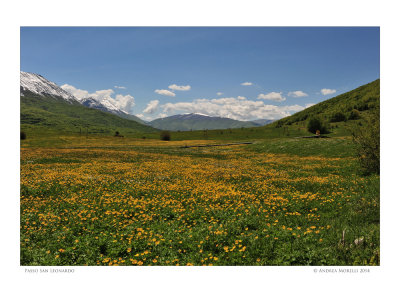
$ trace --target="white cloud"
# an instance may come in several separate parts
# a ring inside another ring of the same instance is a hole
[[[86,98],[92,98],[98,101],[105,106],[110,109],[118,109],[123,111],[127,113],[131,113],[131,109],[135,106],[135,100],[133,96],[129,95],[124,95],[118,94],[113,97],[114,91],[112,89],[100,90],[96,91],[93,93],[89,93],[88,91],[79,89],[69,84],[65,84],[60,87],[62,88],[70,93],[74,96],[79,100]]]
[[[135,105],[134,97],[130,95],[121,95],[119,94],[115,96],[115,100],[111,96],[109,100],[114,100],[114,103],[113,104],[122,110],[129,113],[133,110],[132,109]]]
[[[101,101],[105,99],[107,99],[107,100],[111,98],[111,94],[115,93],[114,92],[112,89],[108,89],[106,90],[99,90],[94,93],[90,94],[89,93],[89,97],[91,97],[97,100]]]
[[[222,94],[224,93],[220,92],[215,93],[219,96],[224,95]]]
[[[154,92],[161,95],[174,97],[177,95],[173,92],[168,90],[162,89],[163,90],[158,89],[157,88]]]
[[[150,121],[152,118],[150,116],[146,116],[142,114],[136,114],[136,116],[143,120],[148,121]]]
[[[168,116],[166,113],[160,113],[158,116],[158,118],[164,118]]]
[[[238,96],[237,99],[240,100],[246,100],[246,97],[240,96]]]
[[[299,90],[300,91],[296,91],[290,92],[289,91],[288,96],[295,97],[295,98],[308,96],[308,94],[304,92]]]
[[[126,89],[126,87],[122,86],[114,86],[114,88],[119,89]]]
[[[329,89],[323,88],[322,90],[321,88],[321,92],[324,96],[325,95],[336,93],[336,90],[334,89]]]
[[[200,113],[212,116],[226,117],[246,121],[244,120],[265,119],[279,119],[290,115],[298,111],[305,109],[306,107],[298,105],[284,106],[279,106],[266,104],[262,101],[246,100],[239,100],[238,98],[228,97],[227,98],[209,99],[197,99],[190,102],[167,103],[161,106],[164,113],[171,115],[181,113]]]
[[[282,96],[282,92],[271,92],[267,94],[259,94],[257,98],[258,99],[268,100],[275,101],[279,102],[287,100],[286,99],[286,98]]]
[[[307,108],[312,106],[316,104],[314,103],[308,103],[306,104],[305,105],[306,109]]]
[[[146,107],[143,111],[143,113],[152,114],[156,112],[158,110],[159,100],[153,100],[149,102]]]
[[[191,86],[190,85],[184,86],[179,86],[175,84],[170,85],[168,88],[174,90],[183,91],[187,91],[191,89]]]
[[[65,84],[60,87],[74,96],[78,99],[87,98],[89,94],[89,92],[85,90],[78,89],[73,86],[68,84]]]
[[[240,84],[243,86],[251,86],[254,84],[250,82],[244,82]]]

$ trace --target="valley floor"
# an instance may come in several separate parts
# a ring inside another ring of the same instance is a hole
[[[337,138],[325,139],[302,139],[286,138],[255,141],[255,144],[200,148],[180,148],[189,145],[210,144],[209,140],[167,142],[163,141],[107,138],[88,139],[66,137],[54,147],[49,144],[34,147],[24,140],[21,146],[21,224],[20,233],[21,265],[245,265],[380,265],[380,252],[379,175],[360,176],[350,140]]]

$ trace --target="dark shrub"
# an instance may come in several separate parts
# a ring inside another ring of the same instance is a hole
[[[357,111],[362,111],[370,109],[369,108],[368,103],[361,103],[356,105],[355,105],[354,109],[359,110]]]
[[[21,131],[20,134],[20,138],[21,140],[25,140],[26,139],[26,135],[25,132]]]
[[[171,137],[171,135],[169,131],[162,131],[160,134],[160,139],[164,141],[170,141]]]
[[[346,121],[346,115],[341,112],[337,112],[331,116],[330,121],[333,122],[337,122]]]
[[[359,161],[364,174],[380,173],[380,125],[379,108],[374,110],[373,114],[367,118],[365,120],[364,126],[357,126],[353,127],[352,132],[353,142],[355,143],[357,152],[357,157]]]
[[[282,120],[280,120],[276,123],[275,127],[278,128],[282,127],[284,123]]]
[[[328,133],[327,127],[326,126],[319,118],[313,117],[308,121],[307,127],[308,131],[315,134],[317,131],[318,129],[321,134]]]
[[[360,117],[360,112],[358,110],[354,109],[350,112],[349,119],[350,120],[355,120],[360,119],[361,115]]]

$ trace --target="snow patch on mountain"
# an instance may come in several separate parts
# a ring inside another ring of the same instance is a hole
[[[46,79],[42,75],[26,72],[21,71],[20,76],[21,96],[23,96],[26,90],[31,92],[37,94],[45,96],[60,97],[70,103],[74,103],[77,99],[73,95],[59,87],[57,84]]]
[[[78,99],[78,103],[79,102],[85,106],[91,108],[99,109],[100,110],[117,114],[123,113],[125,114],[126,112],[118,108],[106,99],[97,100],[91,97],[87,98]]]

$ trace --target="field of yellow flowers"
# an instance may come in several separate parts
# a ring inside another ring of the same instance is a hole
[[[98,266],[127,265],[131,266],[152,265],[173,266],[182,265],[379,265],[379,176],[362,176],[357,173],[357,161],[350,155],[335,155],[331,153],[315,155],[303,150],[313,141],[290,140],[291,145],[283,141],[260,141],[252,145],[198,148],[181,148],[186,142],[172,142],[129,140],[115,142],[110,138],[89,144],[71,143],[66,147],[21,147],[20,209],[20,265],[83,265]],[[333,139],[336,147],[350,147],[345,142],[341,144]],[[294,143],[302,143],[297,145],[302,151],[290,150]],[[191,145],[209,143],[204,141],[190,141]]]

